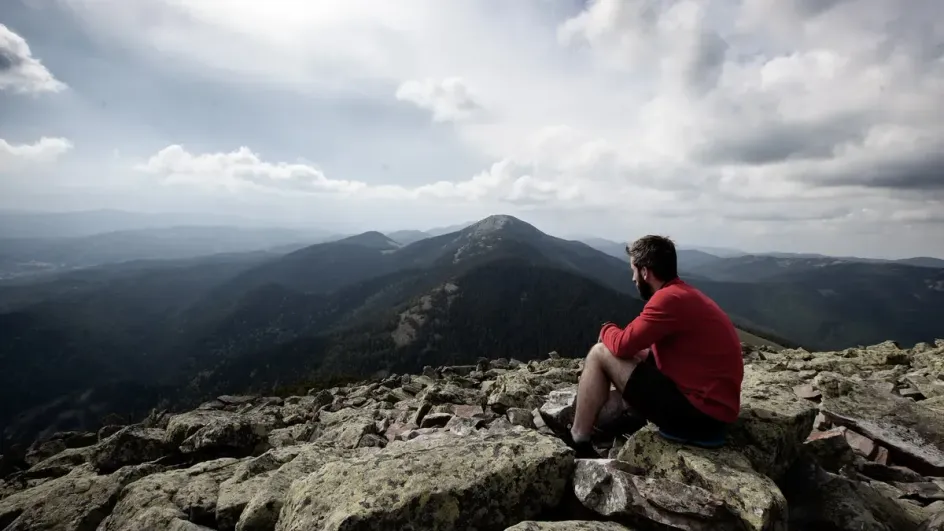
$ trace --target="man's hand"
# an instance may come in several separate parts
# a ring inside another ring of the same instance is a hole
[[[602,342],[603,331],[607,328],[608,325],[618,326],[616,324],[608,321],[602,324],[600,330],[598,337],[597,342],[598,343]]]

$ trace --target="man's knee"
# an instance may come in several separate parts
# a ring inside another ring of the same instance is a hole
[[[587,358],[602,362],[606,362],[609,358],[613,356],[612,352],[608,348],[604,343],[598,342],[591,348],[588,354]]]

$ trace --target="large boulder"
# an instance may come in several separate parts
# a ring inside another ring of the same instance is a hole
[[[656,429],[649,427],[635,433],[618,452],[617,459],[630,464],[649,477],[662,478],[702,488],[723,501],[742,521],[745,528],[758,531],[786,529],[787,509],[786,499],[772,479],[754,469],[749,458],[733,447],[709,450],[676,444],[661,437]]]
[[[235,417],[222,422],[212,422],[202,427],[182,442],[179,447],[181,452],[185,454],[191,454],[245,456],[261,452],[268,448],[268,431],[264,426],[254,423],[248,418]]]
[[[751,463],[755,470],[776,480],[786,472],[797,458],[803,443],[811,432],[817,412],[815,403],[798,397],[794,389],[794,376],[783,374],[788,372],[761,374],[749,365],[745,370],[745,383],[742,387],[742,408],[738,419],[729,431],[729,440]]]
[[[453,529],[457,528],[500,529],[534,517],[561,502],[573,469],[573,452],[557,439],[521,428],[496,435],[470,435],[464,437],[441,431],[435,436],[422,436],[407,442],[395,442],[385,448],[357,457],[330,462],[306,477],[293,483],[276,527],[278,531],[361,529]]]
[[[45,482],[37,486],[14,493],[0,500],[0,527],[5,531],[30,531],[39,530],[84,531],[96,529],[101,521],[108,515],[116,496],[126,485],[159,469],[152,465],[124,467],[108,475],[98,475],[88,463],[75,468],[65,475]]]
[[[322,412],[321,419],[311,439],[321,443],[349,449],[358,447],[365,436],[377,433],[377,420],[374,410],[366,410],[355,408],[346,408],[335,412]]]
[[[96,445],[91,453],[90,461],[99,471],[107,473],[118,469],[126,465],[137,464],[156,460],[166,455],[175,449],[166,442],[166,434],[164,430],[154,428],[150,429],[144,428],[139,425],[132,425],[121,429]]]
[[[654,522],[676,529],[691,531],[727,530],[740,531],[743,527],[741,519],[726,506],[723,501],[702,488],[663,478],[639,476],[623,462],[609,459],[578,459],[573,481],[576,496],[583,505],[608,519],[617,520],[629,524],[644,522]]]
[[[892,461],[906,466],[925,475],[944,476],[944,413],[923,406],[911,400],[886,392],[870,382],[856,380],[833,373],[820,373],[813,382],[823,395],[821,410],[832,423],[850,428],[881,444],[888,449]]]
[[[851,529],[867,531],[914,531],[923,519],[920,511],[912,510],[885,495],[867,481],[857,481],[828,471],[810,462],[801,462],[789,472],[783,483],[784,492],[789,500],[790,529]]]
[[[204,428],[208,431],[220,433],[227,431],[238,432],[242,430],[241,426],[249,426],[249,431],[264,437],[273,429],[285,427],[281,417],[282,409],[279,404],[267,402],[263,402],[257,405],[246,404],[235,410],[198,409],[172,416],[168,419],[166,429],[167,443],[178,446]]]
[[[348,450],[316,443],[312,443],[271,450],[260,456],[246,460],[239,465],[232,476],[221,483],[216,516],[218,530],[258,531],[271,531],[275,526],[288,491],[293,481],[300,479],[317,470],[327,462],[364,453],[366,449]]]
[[[93,448],[83,447],[78,448],[68,448],[36,464],[20,475],[28,479],[59,477],[68,473],[74,468],[84,463],[88,462],[93,452]]]
[[[133,482],[124,489],[111,513],[100,526],[100,531],[134,531],[142,529],[164,529],[174,526],[184,529],[197,525],[216,527],[216,507],[220,482],[233,473],[239,461],[234,458],[225,458],[201,463],[190,468],[156,473]]]

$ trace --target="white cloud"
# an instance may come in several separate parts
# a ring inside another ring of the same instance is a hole
[[[824,238],[869,231],[895,240],[895,229],[919,231],[944,243],[944,227],[932,213],[944,198],[944,28],[937,0],[712,0],[589,0],[579,12],[569,0],[526,0],[488,5],[473,1],[406,0],[395,3],[365,0],[308,3],[274,0],[266,3],[162,0],[105,4],[91,0],[65,0],[106,44],[121,43],[145,60],[217,81],[255,79],[317,98],[355,98],[393,107],[405,101],[429,112],[432,121],[451,125],[441,130],[487,164],[475,175],[457,175],[448,166],[436,167],[443,179],[414,185],[385,181],[383,174],[331,175],[310,164],[270,161],[245,147],[229,153],[192,154],[174,144],[154,156],[140,168],[173,181],[225,187],[330,194],[347,198],[397,198],[385,208],[363,214],[379,219],[423,201],[445,201],[554,210],[590,209],[627,227],[674,221],[693,235],[703,226],[734,234],[793,234],[793,241],[830,245]],[[396,123],[372,123],[357,116],[343,144],[352,156],[383,163],[382,141],[367,147],[358,141],[357,126],[401,134]],[[427,170],[428,160],[419,155],[408,162]],[[829,231],[811,229],[813,223],[829,223]],[[272,147],[253,144],[252,149],[271,154]],[[309,157],[301,151],[280,158]]]
[[[192,154],[180,145],[170,145],[134,167],[138,171],[156,176],[166,183],[193,185],[205,188],[220,188],[232,191],[249,190],[344,196],[354,196],[371,199],[404,199],[464,202],[471,201],[502,202],[510,204],[542,203],[548,201],[573,201],[582,199],[580,183],[535,175],[533,167],[508,160],[497,161],[488,169],[464,181],[441,181],[414,187],[394,185],[369,185],[364,182],[328,178],[318,167],[303,163],[267,162],[247,147],[241,147],[231,152]]]
[[[11,144],[4,139],[0,139],[0,173],[23,169],[54,162],[61,156],[72,149],[73,145],[68,139],[60,138],[43,137],[33,144]]]
[[[207,187],[222,187],[234,190],[242,188],[263,188],[284,189],[315,193],[354,193],[367,187],[364,182],[329,179],[318,169],[309,165],[297,163],[272,163],[264,161],[247,147],[241,147],[229,153],[212,153],[193,155],[180,145],[172,145],[163,149],[135,168],[140,171],[161,176],[167,183],[184,183]]]
[[[435,122],[457,121],[469,118],[481,108],[461,78],[452,77],[441,80],[430,79],[420,80],[411,80],[403,82],[396,91],[396,99],[410,102],[421,108],[431,111]]]
[[[59,92],[67,88],[65,84],[55,78],[49,71],[38,59],[33,57],[29,46],[23,38],[11,30],[4,24],[0,23],[0,90],[9,90],[16,93]]]

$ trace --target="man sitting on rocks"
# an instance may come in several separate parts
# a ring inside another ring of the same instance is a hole
[[[587,355],[578,386],[574,423],[564,439],[576,449],[579,457],[595,457],[596,453],[590,440],[602,408],[613,409],[610,388],[612,382],[619,394],[613,394],[618,406],[628,407],[632,414],[656,425],[665,438],[704,447],[717,447],[724,444],[726,426],[737,419],[740,407],[740,390],[744,371],[740,341],[732,322],[713,300],[678,277],[676,248],[669,238],[650,235],[639,239],[626,249],[630,259],[634,283],[646,304],[640,315],[622,329],[613,323],[605,323],[600,332],[598,342]]]

